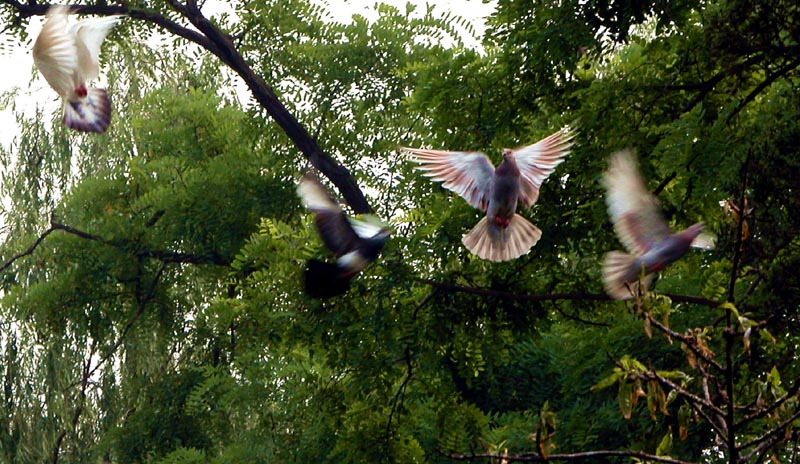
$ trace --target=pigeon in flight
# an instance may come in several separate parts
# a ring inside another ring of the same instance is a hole
[[[308,173],[300,182],[297,189],[298,194],[305,206],[315,214],[314,221],[323,243],[337,258],[336,262],[330,263],[314,259],[308,260],[304,282],[306,294],[313,298],[328,298],[343,294],[349,289],[350,280],[368,265],[377,258],[390,235],[389,229],[373,216],[366,216],[363,221],[347,217],[339,205],[334,202],[314,174]]]
[[[678,233],[673,233],[663,218],[655,197],[647,190],[645,183],[640,174],[635,156],[629,151],[620,151],[610,157],[608,170],[604,175],[603,183],[607,191],[606,203],[616,232],[620,240],[629,252],[613,251],[606,254],[603,266],[603,277],[606,290],[611,297],[617,299],[629,299],[643,291],[648,287],[653,277],[653,273],[658,272],[687,253],[691,247],[706,249],[713,248],[713,237],[702,233],[703,223],[697,223]]]
[[[563,129],[534,144],[514,149],[503,149],[503,162],[495,169],[485,154],[478,152],[466,152],[400,148],[411,154],[411,159],[421,164],[420,170],[426,171],[425,175],[443,183],[444,187],[460,195],[472,206],[486,212],[486,216],[461,240],[468,250],[483,259],[494,261],[502,261],[515,259],[529,251],[541,237],[542,231],[516,212],[517,204],[527,208],[536,203],[542,183],[564,159],[572,145],[573,132],[568,129]]]
[[[63,98],[63,123],[70,128],[83,132],[103,133],[110,124],[111,106],[106,90],[88,87],[86,82],[97,77],[100,69],[99,58],[101,44],[121,16],[115,16],[84,19],[68,27],[69,5],[54,5],[48,11],[47,16],[41,31],[35,42],[32,52],[35,64],[48,83]]]

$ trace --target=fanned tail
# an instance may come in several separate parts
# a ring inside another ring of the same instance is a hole
[[[618,251],[613,251],[606,254],[602,271],[604,284],[607,292],[612,298],[619,299],[631,299],[635,295],[639,293],[641,285],[644,285],[643,292],[648,288],[653,277],[653,273],[640,278],[641,269],[636,264],[636,257],[626,253]]]
[[[67,126],[81,132],[104,133],[110,124],[111,118],[111,105],[106,89],[88,88],[86,97],[73,101],[65,101],[64,110],[63,123]]]
[[[343,294],[349,290],[350,286],[350,276],[343,277],[342,269],[335,263],[330,263],[314,259],[310,259],[307,263],[304,278],[304,288],[306,295],[312,298],[324,299]]]
[[[519,215],[515,214],[506,228],[499,228],[485,217],[466,235],[462,238],[462,242],[469,251],[481,258],[491,261],[503,261],[515,259],[529,251],[538,241],[542,234],[541,230]]]

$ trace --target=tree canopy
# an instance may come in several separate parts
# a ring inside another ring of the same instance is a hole
[[[126,15],[103,46],[102,67],[115,112],[105,135],[81,135],[61,126],[58,113],[21,111],[26,89],[7,91],[1,103],[16,115],[18,130],[10,146],[2,147],[0,278],[0,461],[12,463],[446,462],[795,462],[798,449],[800,254],[800,6],[790,1],[627,2],[499,0],[477,51],[461,40],[473,30],[460,16],[429,7],[375,5],[377,20],[356,15],[348,24],[333,21],[326,7],[310,0],[234,1],[225,13],[209,14],[201,1],[80,2],[77,14]],[[484,151],[497,161],[502,148],[529,144],[567,125],[578,129],[572,152],[543,185],[538,205],[520,213],[542,228],[543,236],[530,253],[508,263],[483,262],[463,248],[461,239],[481,213],[425,177],[396,149],[401,146]],[[718,239],[714,251],[691,253],[659,274],[652,293],[628,302],[610,300],[603,291],[600,269],[604,253],[621,247],[608,218],[600,179],[612,151],[635,148],[645,177],[674,230],[702,220]],[[307,258],[330,259],[294,189],[308,169],[316,169],[355,214],[376,212],[394,231],[380,258],[358,276],[347,294],[327,300],[312,300],[302,294],[302,272]],[[26,23],[47,13],[48,3],[0,0],[5,49],[32,46]]]

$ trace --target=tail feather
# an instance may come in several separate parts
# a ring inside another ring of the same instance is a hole
[[[304,278],[304,289],[306,294],[312,298],[324,299],[343,294],[349,290],[350,286],[350,277],[344,275],[340,267],[335,263],[330,263],[314,259],[310,259],[307,263]]]
[[[462,243],[474,254],[483,259],[491,261],[503,261],[515,259],[529,251],[538,241],[542,234],[541,230],[516,213],[512,218],[508,228],[499,228],[485,217],[462,239]]]
[[[110,124],[111,118],[111,104],[107,93],[105,89],[87,88],[87,96],[75,101],[65,101],[64,110],[63,123],[67,126],[78,131],[84,132],[103,133],[107,129]]]
[[[604,283],[607,292],[612,298],[619,299],[631,299],[641,291],[646,291],[650,284],[653,278],[653,274],[649,274],[640,279],[641,269],[636,264],[636,256],[618,251],[613,251],[606,254],[602,270]]]

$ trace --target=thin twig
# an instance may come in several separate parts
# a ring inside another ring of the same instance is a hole
[[[785,433],[785,429],[790,426],[796,419],[800,418],[800,410],[797,411],[779,425],[773,428],[761,436],[748,442],[737,448],[737,451],[743,450],[755,446],[753,450],[745,456],[743,456],[743,460],[746,461],[754,455],[772,446],[776,443],[782,441],[784,437],[780,434]]]
[[[694,355],[702,359],[702,360],[718,369],[719,371],[723,371],[724,367],[719,362],[708,356],[696,346],[695,339],[691,337],[673,331],[655,319],[648,315],[647,316],[650,321],[650,323],[665,334],[680,341],[685,344],[686,347],[692,351]]]
[[[493,459],[498,461],[505,460],[505,462],[539,462],[562,461],[576,461],[595,460],[600,458],[617,457],[626,457],[635,458],[649,462],[656,462],[670,464],[694,464],[690,462],[663,456],[658,456],[640,451],[624,450],[599,450],[593,451],[575,453],[559,454],[550,454],[546,458],[536,454],[530,453],[526,453],[518,455],[506,455],[491,453],[470,454],[440,453],[447,458],[457,461],[473,461],[477,459]]]

